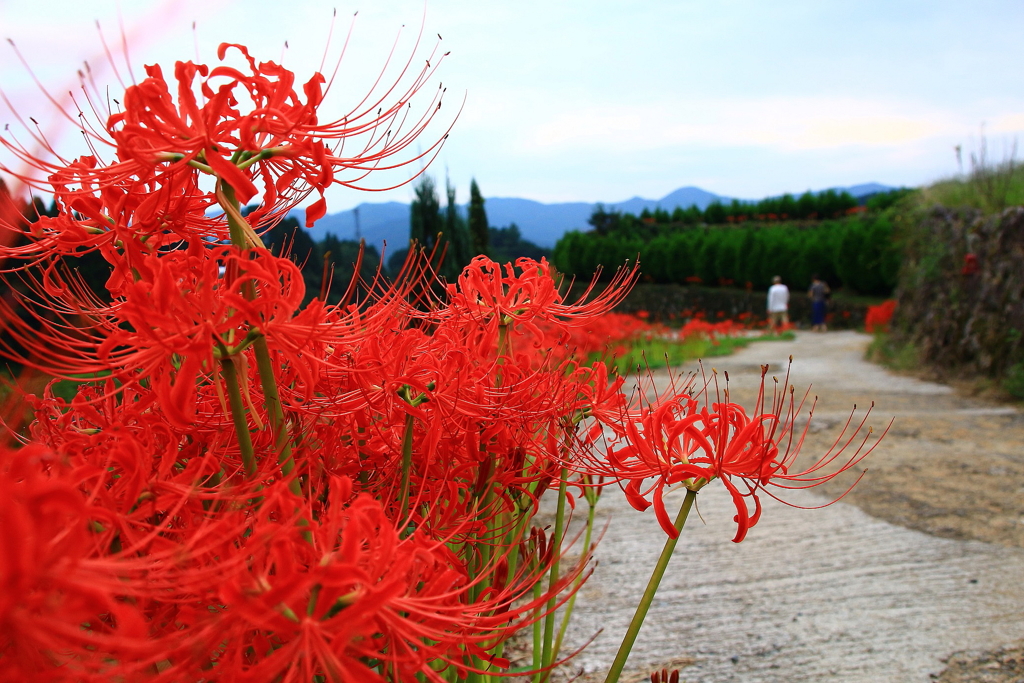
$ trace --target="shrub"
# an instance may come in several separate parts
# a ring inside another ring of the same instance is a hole
[[[1003,382],[1003,387],[1012,395],[1017,398],[1024,399],[1024,362],[1020,362],[1009,367]]]

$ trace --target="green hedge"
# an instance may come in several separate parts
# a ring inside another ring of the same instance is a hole
[[[632,231],[587,232],[573,231],[564,235],[554,247],[553,262],[560,271],[587,281],[601,269],[601,279],[608,279],[617,267],[632,262],[639,256],[644,281],[662,284],[700,283],[706,285],[749,286],[756,290],[766,290],[774,275],[781,275],[792,290],[805,290],[809,285],[813,274],[817,273],[834,287],[844,287],[865,295],[888,296],[896,284],[900,258],[888,211],[828,221],[795,223],[749,223],[727,226],[669,226],[645,236]]]

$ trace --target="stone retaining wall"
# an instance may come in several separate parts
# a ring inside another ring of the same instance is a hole
[[[1024,207],[1011,208],[997,215],[984,216],[974,210],[954,210],[936,206],[915,219],[906,231],[906,256],[897,290],[898,305],[894,321],[894,335],[897,340],[910,342],[918,349],[922,360],[945,374],[967,374],[1003,377],[1011,366],[1024,360]]]

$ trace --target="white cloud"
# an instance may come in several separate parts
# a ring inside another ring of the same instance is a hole
[[[521,122],[517,134],[519,141],[548,154],[571,153],[575,150],[599,147],[609,152],[651,152],[673,146],[766,147],[784,151],[837,149],[850,146],[891,147],[970,130],[974,123],[953,112],[932,108],[849,98],[795,97],[791,98],[723,99],[644,106],[633,104],[612,106],[594,103],[575,107],[573,111],[562,110],[537,123]],[[1022,121],[1006,118],[1000,126],[1023,128]]]

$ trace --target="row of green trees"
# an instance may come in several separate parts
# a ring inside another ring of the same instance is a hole
[[[827,190],[816,194],[809,191],[797,198],[790,194],[768,198],[755,202],[747,202],[735,199],[728,203],[714,201],[702,210],[695,204],[686,209],[678,207],[672,212],[659,207],[652,211],[645,208],[637,218],[645,222],[659,224],[680,223],[693,225],[701,223],[720,224],[750,220],[769,221],[780,221],[839,217],[858,206],[858,201],[846,191]]]
[[[809,286],[812,276],[818,274],[835,287],[843,286],[862,294],[882,296],[890,294],[895,285],[900,261],[890,212],[884,211],[833,220],[798,223],[747,223],[735,225],[694,227],[682,225],[645,237],[624,229],[605,233],[570,231],[556,245],[552,261],[559,270],[580,279],[588,279],[600,271],[600,278],[609,278],[616,268],[639,259],[644,280],[660,283],[698,283],[767,289],[774,275],[781,275],[789,287],[802,288]]]
[[[788,194],[752,202],[734,200],[730,203],[712,202],[704,210],[693,204],[689,208],[677,207],[671,212],[659,207],[652,211],[645,208],[639,216],[607,210],[600,203],[589,221],[596,233],[626,232],[638,237],[649,238],[680,226],[719,225],[749,222],[776,223],[808,220],[812,221],[839,218],[866,210],[873,211],[884,210],[913,190],[899,189],[874,195],[867,199],[864,206],[859,205],[858,200],[845,191],[828,190],[816,194],[808,192],[798,197]]]

